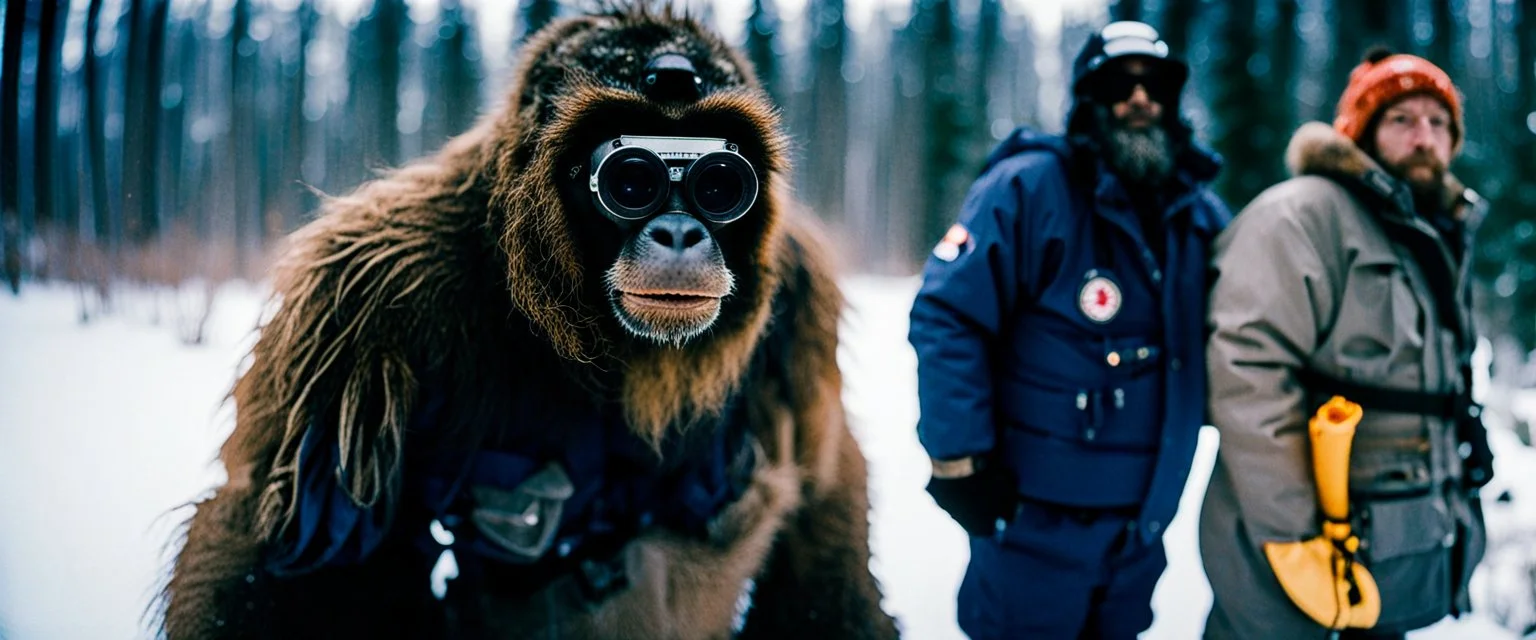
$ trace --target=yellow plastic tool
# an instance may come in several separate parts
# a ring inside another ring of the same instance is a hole
[[[1377,585],[1365,566],[1355,559],[1360,544],[1349,523],[1348,474],[1353,435],[1363,415],[1361,406],[1335,395],[1317,411],[1309,426],[1314,472],[1320,506],[1325,518],[1322,535],[1308,540],[1292,542],[1265,542],[1264,547],[1266,555],[1285,592],[1300,609],[1315,621],[1329,629],[1371,628],[1380,617],[1381,600]]]
[[[1320,506],[1326,521],[1345,523],[1343,531],[1348,532],[1349,506],[1348,487],[1350,458],[1354,433],[1363,416],[1362,407],[1339,396],[1335,396],[1319,408],[1310,422],[1309,431],[1311,441],[1314,472]]]

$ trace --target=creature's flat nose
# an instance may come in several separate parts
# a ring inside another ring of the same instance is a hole
[[[707,244],[709,236],[702,223],[690,215],[671,213],[656,217],[646,225],[645,233],[650,242],[658,248],[668,253],[683,254],[692,249],[700,248]]]

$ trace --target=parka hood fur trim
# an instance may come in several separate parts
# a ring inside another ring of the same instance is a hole
[[[1326,123],[1309,122],[1302,125],[1293,135],[1287,147],[1285,158],[1286,166],[1292,176],[1316,175],[1334,178],[1351,178],[1371,185],[1371,174],[1390,175],[1379,163],[1351,140]],[[1468,188],[1448,170],[1444,175],[1445,206],[1452,211],[1468,200]]]

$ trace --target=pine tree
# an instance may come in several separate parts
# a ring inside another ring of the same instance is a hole
[[[482,79],[477,64],[480,57],[472,38],[473,26],[463,7],[456,1],[450,0],[444,3],[439,31],[440,37],[435,46],[440,63],[436,65],[439,81],[434,88],[435,99],[440,101],[441,108],[433,110],[431,120],[441,126],[439,135],[425,142],[429,147],[435,147],[448,138],[460,134],[472,126],[477,115],[480,101],[477,89]]]
[[[65,21],[59,19],[60,11],[67,13],[69,4],[63,0],[39,0],[38,47],[34,111],[35,173],[36,229],[52,231],[60,220],[60,212],[56,201],[62,171],[57,163],[60,60]]]
[[[1410,11],[1398,0],[1333,0],[1331,23],[1334,33],[1334,38],[1328,95],[1332,101],[1342,94],[1347,83],[1350,71],[1359,64],[1366,52],[1375,47],[1385,47],[1394,52],[1410,51],[1411,33],[1409,21]]]
[[[808,10],[810,23],[810,79],[807,96],[804,103],[806,131],[814,133],[804,141],[805,157],[799,159],[798,166],[804,167],[800,176],[807,202],[815,213],[825,219],[835,219],[841,215],[848,126],[848,91],[843,76],[843,67],[846,61],[849,34],[842,0],[813,0]]]
[[[513,46],[518,47],[532,35],[552,21],[560,15],[560,3],[556,0],[519,0],[518,7],[517,35],[514,39]]]
[[[400,111],[398,97],[402,69],[400,49],[408,24],[404,0],[375,0],[371,12],[353,28],[349,48],[349,104],[356,133],[357,158],[361,160],[351,174],[355,181],[344,186],[349,189],[370,176],[369,171],[394,165],[400,161],[398,118]]]
[[[764,88],[778,104],[783,104],[784,96],[779,77],[779,42],[777,36],[780,26],[774,0],[753,0],[753,9],[747,20],[745,35],[745,52],[752,63]]]
[[[233,207],[234,239],[237,258],[235,262],[240,273],[253,273],[258,267],[259,253],[262,246],[260,189],[257,180],[257,159],[251,151],[256,147],[256,58],[258,43],[251,37],[250,28],[253,13],[252,0],[237,0],[234,6],[233,25],[228,37],[230,98],[229,103],[229,134],[223,142],[225,181],[234,197]]]
[[[124,157],[129,160],[123,163],[124,217],[128,239],[137,246],[148,243],[158,235],[160,224],[157,182],[152,160],[158,157],[162,69],[165,29],[170,0],[145,0],[135,4],[130,19],[125,100]]]
[[[22,229],[19,205],[20,170],[19,161],[20,145],[19,134],[19,77],[26,10],[26,1],[12,0],[5,10],[3,47],[0,51],[0,235],[3,239],[3,263],[5,276],[13,294],[19,292],[21,273],[20,234]]]
[[[1111,20],[1118,21],[1145,21],[1143,3],[1139,0],[1111,0],[1110,11]]]
[[[98,34],[100,30],[104,0],[90,0],[85,37],[84,79],[87,102],[87,156],[90,165],[92,206],[95,245],[109,256],[115,250],[118,227],[115,223],[117,217],[112,205],[115,200],[110,192],[110,179],[107,160],[109,151],[105,128],[107,113],[108,52],[98,51]]]
[[[1536,308],[1536,70],[1536,4],[1536,0],[1519,0],[1517,24],[1513,32],[1519,35],[1516,57],[1516,83],[1499,119],[1510,134],[1500,141],[1498,156],[1510,164],[1510,183],[1499,190],[1487,218],[1480,227],[1476,245],[1474,271],[1492,294],[1488,304],[1489,325],[1483,332],[1495,335],[1512,334],[1524,353],[1536,348],[1536,322],[1529,311]]]
[[[921,80],[924,122],[921,185],[917,246],[928,247],[942,236],[955,218],[968,181],[966,158],[967,136],[961,91],[956,73],[958,37],[954,6],[952,0],[920,0],[913,22],[923,44]]]

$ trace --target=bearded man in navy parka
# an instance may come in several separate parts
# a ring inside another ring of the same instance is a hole
[[[1133,638],[1152,623],[1151,594],[1166,564],[1161,536],[1173,517],[1191,466],[1206,407],[1204,331],[1209,243],[1231,218],[1226,207],[1207,187],[1220,166],[1215,156],[1198,148],[1179,112],[1179,96],[1188,74],[1150,25],[1117,21],[1093,35],[1073,64],[1073,102],[1065,137],[1018,130],[993,152],[965,200],[959,220],[935,247],[912,311],[909,338],[919,358],[920,440],[934,463],[928,492],[970,535],[971,561],[959,593],[959,626],[973,638]]]

